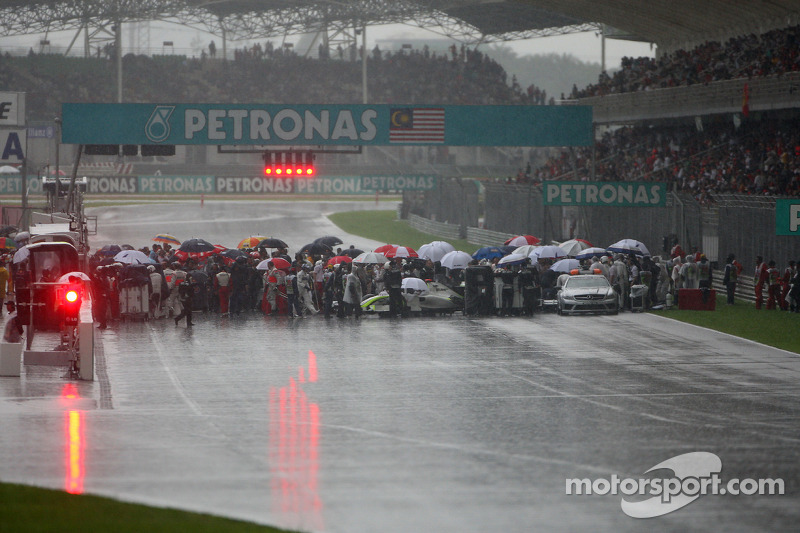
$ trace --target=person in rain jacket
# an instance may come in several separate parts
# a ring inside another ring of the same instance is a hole
[[[299,294],[299,298],[303,308],[313,315],[318,313],[318,310],[315,305],[313,299],[313,277],[311,273],[311,264],[307,262],[304,262],[301,267],[300,271],[297,275],[297,283]]]
[[[188,276],[182,280],[178,286],[178,297],[181,303],[182,308],[181,313],[174,318],[176,326],[182,318],[186,318],[187,327],[193,326],[192,318],[193,306],[193,301],[196,281],[190,276]]]
[[[359,318],[362,313],[361,303],[362,299],[362,291],[361,282],[357,274],[347,265],[346,269],[351,270],[346,274],[346,278],[343,300],[348,307],[346,315],[354,314],[355,318]]]

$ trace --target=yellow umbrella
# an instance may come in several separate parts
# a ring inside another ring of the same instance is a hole
[[[262,236],[251,236],[239,242],[237,246],[238,249],[256,248],[260,242],[266,238]]]

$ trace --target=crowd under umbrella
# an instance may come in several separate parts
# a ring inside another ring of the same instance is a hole
[[[570,258],[566,258],[555,262],[550,268],[552,270],[557,272],[568,273],[572,271],[580,268],[580,262],[578,259]]]
[[[609,254],[606,249],[598,247],[592,247],[585,249],[575,256],[576,259],[581,260],[590,259],[594,257],[601,257]]]
[[[566,256],[565,252],[557,246],[553,245],[545,245],[547,246],[542,246],[533,251],[529,256],[532,260],[537,261],[540,259],[558,259],[565,258]]]
[[[586,241],[582,240],[574,239],[562,242],[558,246],[565,252],[568,257],[574,257],[583,250],[590,247]]]
[[[343,244],[343,241],[339,238],[335,236],[325,236],[317,238],[312,242],[316,243],[322,243],[331,247],[337,246]]]
[[[131,264],[135,265],[142,264],[153,264],[154,262],[143,252],[136,250],[123,250],[114,256],[114,261],[124,264]]]
[[[168,244],[175,246],[180,246],[181,242],[178,238],[170,234],[162,233],[156,235],[152,240],[159,243]]]
[[[443,256],[440,263],[442,267],[454,270],[465,269],[474,258],[466,252],[456,250],[448,253]]]
[[[259,242],[257,247],[262,248],[288,248],[288,244],[278,238],[270,237],[263,240]]]
[[[388,259],[384,254],[376,252],[364,252],[359,255],[353,259],[353,263],[360,264],[384,264]]]
[[[623,239],[607,247],[607,250],[612,252],[630,254],[642,256],[650,256],[651,254],[645,245],[639,241],[634,239]]]
[[[541,239],[531,235],[519,235],[510,238],[504,242],[504,245],[517,247],[527,245],[537,245],[541,244]]]

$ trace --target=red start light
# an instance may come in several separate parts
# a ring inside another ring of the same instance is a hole
[[[78,299],[78,295],[77,291],[73,290],[70,290],[65,293],[65,300],[68,302],[73,303],[77,301]]]
[[[273,170],[271,167],[265,167],[264,170],[265,175],[269,175],[272,174]]]

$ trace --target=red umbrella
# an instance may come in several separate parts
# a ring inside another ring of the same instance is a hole
[[[266,263],[270,263],[276,268],[280,270],[286,270],[288,271],[291,267],[291,263],[282,258],[276,257],[260,262],[259,266]]]
[[[386,254],[386,252],[390,251],[397,248],[399,246],[397,245],[391,244],[387,244],[374,249],[374,252]]]
[[[386,252],[383,252],[387,258],[415,258],[419,256],[416,251],[409,247],[398,246]]]
[[[588,240],[576,238],[575,240],[581,242],[582,242],[588,245],[589,248],[594,247],[594,245],[590,242]]]
[[[342,263],[351,263],[353,259],[351,257],[342,255],[343,256],[337,256],[333,257],[328,260],[327,265],[334,265]]]
[[[541,239],[531,235],[522,235],[520,236],[515,236],[509,239],[504,242],[505,245],[513,246],[536,245],[540,245]]]

